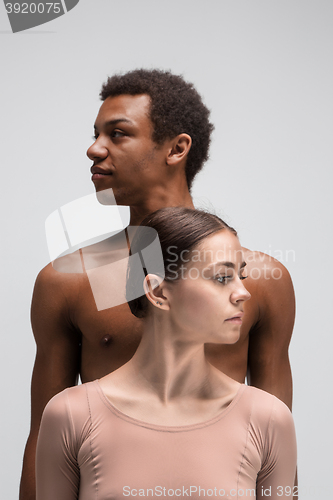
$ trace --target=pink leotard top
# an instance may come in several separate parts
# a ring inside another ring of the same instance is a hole
[[[241,385],[237,394],[228,407],[207,422],[175,427],[149,424],[126,415],[112,405],[101,389],[98,380],[65,390],[51,399],[44,411],[38,440],[36,461],[37,500],[117,500],[136,497],[201,499],[206,497],[229,499],[290,499],[294,481],[296,465],[296,449],[293,419],[287,406],[275,397],[256,388]]]

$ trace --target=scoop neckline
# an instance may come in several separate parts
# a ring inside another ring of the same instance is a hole
[[[189,431],[202,428],[211,425],[225,417],[236,405],[241,397],[246,387],[247,384],[241,383],[237,391],[235,396],[226,408],[222,409],[217,415],[205,421],[192,424],[177,426],[158,425],[140,420],[124,413],[112,404],[112,403],[106,395],[100,385],[98,379],[90,383],[95,385],[100,396],[103,402],[116,416],[133,424],[142,427],[154,430],[170,432],[174,432]]]

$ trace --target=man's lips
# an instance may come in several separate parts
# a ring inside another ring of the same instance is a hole
[[[92,174],[92,181],[104,178],[107,176],[111,176],[113,175],[112,172],[109,171],[100,167],[95,166],[93,165],[90,170]]]
[[[95,174],[108,175],[112,175],[112,172],[106,170],[100,167],[98,167],[93,165],[90,170],[93,175]]]

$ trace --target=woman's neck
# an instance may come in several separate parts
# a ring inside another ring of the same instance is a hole
[[[131,360],[117,371],[122,381],[131,392],[139,391],[143,394],[156,396],[162,405],[166,405],[181,398],[206,400],[222,397],[230,391],[230,378],[215,368],[206,361],[204,351],[204,344],[192,342],[183,332],[176,331],[175,327],[163,314],[158,313],[146,320],[145,331],[139,347]]]
[[[178,341],[166,336],[164,331],[160,329],[156,331],[146,331],[137,351],[130,362],[136,377],[145,387],[149,391],[153,391],[161,402],[161,403],[166,404],[180,397],[204,397],[204,394],[207,390],[207,384],[212,368],[205,359],[204,350],[203,345],[190,344],[185,342]]]

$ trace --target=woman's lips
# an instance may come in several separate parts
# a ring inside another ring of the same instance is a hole
[[[236,324],[240,324],[241,326],[242,322],[242,318],[232,318],[225,320],[225,321]]]
[[[225,320],[225,321],[230,322],[237,324],[242,324],[242,319],[244,314],[242,311],[234,316]]]

